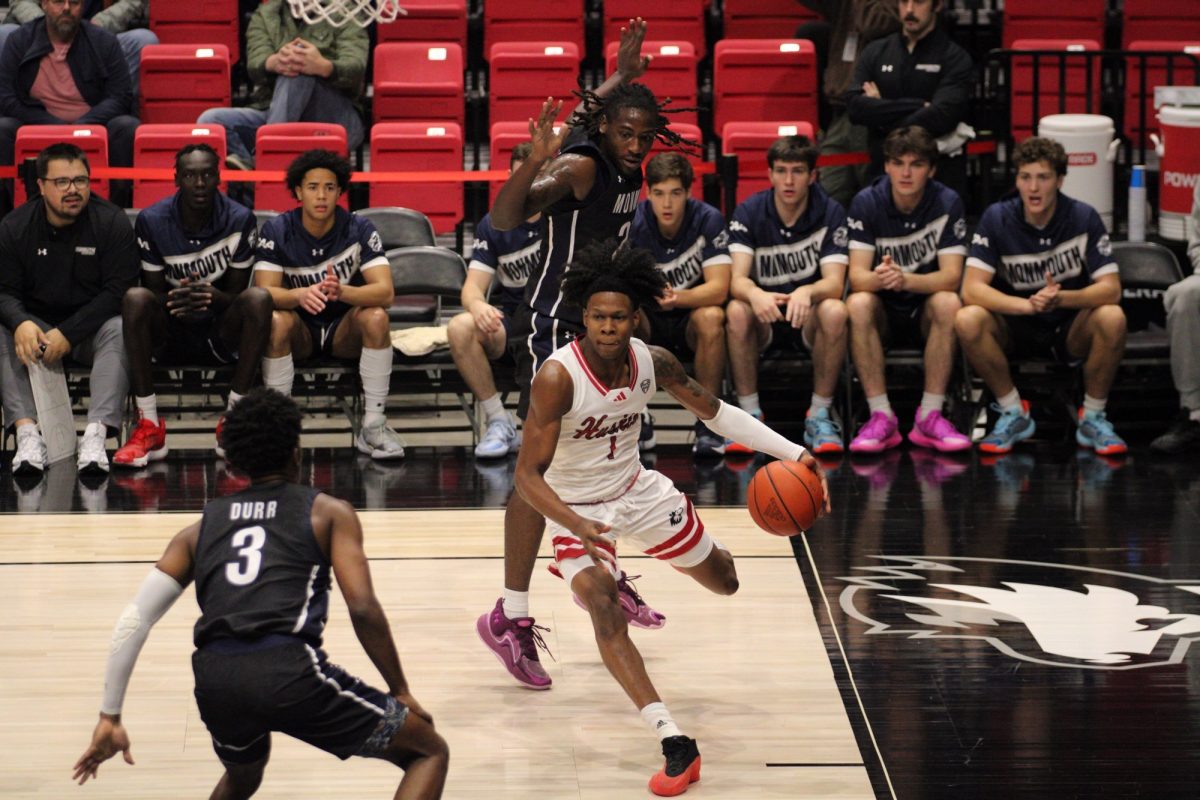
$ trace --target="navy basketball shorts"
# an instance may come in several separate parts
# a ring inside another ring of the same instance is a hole
[[[509,342],[509,346],[515,362],[515,378],[521,391],[517,412],[519,418],[525,420],[529,407],[529,391],[534,376],[553,352],[583,334],[584,328],[579,324],[547,316],[535,311],[524,304],[516,313]]]
[[[182,321],[168,314],[166,332],[163,344],[154,354],[154,361],[161,365],[184,365],[221,366],[237,362],[237,353],[226,346],[219,333],[222,315],[214,315],[206,319],[193,322]]]

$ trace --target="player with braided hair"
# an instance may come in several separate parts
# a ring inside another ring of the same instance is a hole
[[[649,346],[633,336],[643,310],[666,291],[665,281],[650,251],[619,247],[611,240],[586,246],[573,259],[562,286],[564,301],[582,309],[585,334],[552,353],[533,381],[523,444],[516,466],[515,484],[522,497],[548,520],[557,567],[582,606],[589,612],[603,661],[660,740],[666,764],[650,780],[650,790],[661,797],[681,794],[700,777],[700,756],[695,740],[683,734],[651,683],[642,658],[629,636],[618,592],[618,547],[635,549],[666,562],[716,594],[731,595],[739,588],[732,554],[707,534],[689,499],[663,474],[643,468],[638,458],[637,437],[640,414],[660,386],[719,435],[729,437],[781,459],[799,460],[826,480],[818,463],[802,446],[785,439],[741,409],[725,404],[687,375],[677,358],[664,348]]]

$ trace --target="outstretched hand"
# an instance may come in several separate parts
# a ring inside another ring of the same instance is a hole
[[[90,778],[96,778],[99,766],[118,752],[123,754],[124,761],[132,766],[134,762],[131,754],[129,737],[122,723],[102,713],[94,730],[91,743],[76,763],[72,779],[82,785]]]
[[[628,27],[622,27],[620,31],[620,42],[617,53],[616,68],[626,82],[635,80],[645,73],[651,62],[651,56],[642,56],[641,49],[645,36],[647,24],[643,18],[639,17],[629,21]]]
[[[570,125],[562,124],[555,132],[555,121],[562,109],[562,101],[556,101],[549,96],[543,104],[537,120],[529,119],[529,131],[532,147],[530,159],[539,164],[552,158],[557,154],[570,131]]]

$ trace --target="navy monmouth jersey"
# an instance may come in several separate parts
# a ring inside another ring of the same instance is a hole
[[[717,209],[703,202],[688,197],[685,206],[682,225],[677,235],[671,241],[662,236],[650,202],[646,200],[639,204],[629,236],[631,245],[651,251],[659,268],[663,273],[669,285],[675,290],[687,289],[704,282],[703,269],[717,265],[731,263],[728,245],[729,238],[722,215]]]
[[[909,215],[899,211],[894,203],[890,178],[885,174],[856,194],[851,203],[847,218],[851,250],[866,250],[874,253],[873,266],[881,261],[884,255],[890,255],[895,264],[907,273],[928,274],[938,271],[938,255],[967,255],[967,225],[962,201],[956,192],[937,181],[930,180],[917,207]],[[880,292],[879,297],[890,305],[911,308],[921,304],[928,295],[905,292]]]
[[[542,224],[540,220],[532,223],[526,221],[511,231],[498,231],[491,226],[490,214],[486,214],[477,225],[468,269],[479,270],[493,275],[494,282],[490,298],[491,304],[501,309],[503,313],[511,318],[522,301],[528,279],[540,261]]]
[[[254,264],[257,239],[257,225],[253,212],[219,192],[215,192],[209,225],[194,233],[185,231],[179,209],[179,192],[143,209],[137,216],[135,229],[143,271],[162,272],[170,287],[180,287],[182,278],[192,278],[215,284],[231,269],[250,269]]]
[[[738,205],[729,226],[729,251],[754,255],[750,276],[761,289],[787,294],[801,286],[812,284],[821,278],[819,266],[826,263],[848,264],[848,239],[845,211],[839,203],[831,198],[817,184],[809,186],[807,207],[794,226],[785,227],[776,210],[772,188],[754,194]]]
[[[585,137],[580,137],[562,147],[561,154],[571,153],[591,158],[596,162],[596,175],[592,189],[582,201],[571,195],[553,204],[543,214],[543,239],[538,268],[531,276],[526,288],[525,301],[539,314],[582,326],[581,310],[562,303],[561,283],[576,250],[596,241],[612,238],[623,240],[626,236],[635,212],[642,183],[640,171],[636,176],[626,176],[606,157],[598,144]]]
[[[264,225],[259,237],[257,270],[283,273],[283,286],[289,290],[321,283],[330,264],[342,284],[357,286],[365,285],[362,271],[380,266],[389,266],[380,235],[369,220],[336,207],[334,224],[330,232],[317,241],[303,227],[302,210],[298,208],[273,218]],[[352,306],[340,301],[327,304],[320,314],[313,315],[298,306],[295,310],[297,314],[323,325],[328,325],[349,311]]]
[[[1029,298],[1046,285],[1045,275],[1048,271],[1063,289],[1076,290],[1085,288],[1101,276],[1119,273],[1108,234],[1096,209],[1059,192],[1054,213],[1046,227],[1039,230],[1025,220],[1022,201],[1018,195],[998,201],[986,209],[973,236],[966,266],[993,274],[992,286],[1007,294]],[[1058,309],[1038,316],[1048,319],[1059,319],[1074,314],[1073,310]]]
[[[330,564],[316,540],[311,523],[312,502],[320,492],[310,487],[281,482],[255,486],[236,494],[211,500],[204,508],[195,554],[196,597],[202,613],[194,628],[194,643],[197,648],[219,639],[253,640],[271,634],[295,636],[318,648],[327,619],[330,584]]]

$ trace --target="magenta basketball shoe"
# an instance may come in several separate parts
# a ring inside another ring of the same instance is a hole
[[[627,623],[635,627],[646,629],[655,629],[663,627],[666,619],[664,615],[648,606],[640,596],[631,581],[642,576],[629,576],[622,570],[618,582],[618,597]],[[551,562],[547,568],[550,573],[562,580],[563,576],[555,562]],[[576,604],[586,611],[586,606],[577,596],[573,596]]]
[[[509,619],[503,614],[503,600],[499,598],[493,610],[481,616],[477,621],[476,629],[480,639],[496,656],[512,676],[525,687],[536,690],[545,690],[550,688],[552,681],[542,666],[537,652],[539,648],[550,652],[540,632],[550,630],[544,626],[535,626],[533,617]]]

